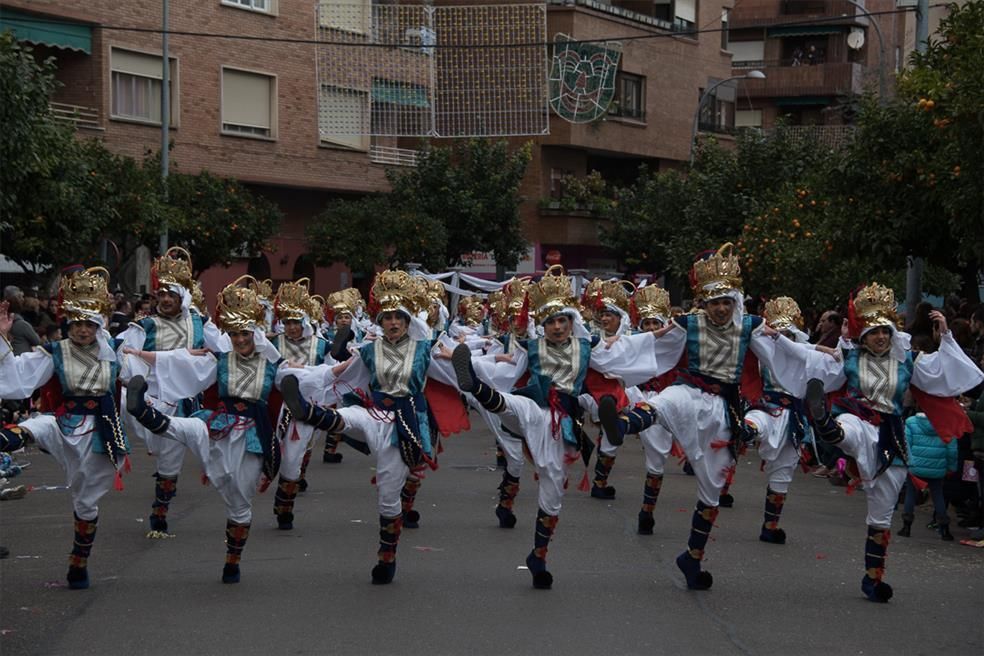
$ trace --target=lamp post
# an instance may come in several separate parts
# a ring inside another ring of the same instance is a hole
[[[879,41],[879,60],[878,64],[879,86],[879,103],[884,104],[886,100],[885,71],[884,67],[885,51],[883,36],[877,21],[866,9],[862,3],[856,0],[845,0],[850,4],[859,9],[869,20],[874,29]]]
[[[690,156],[689,160],[692,168],[694,161],[696,140],[698,129],[700,113],[706,100],[716,88],[727,82],[744,79],[765,79],[766,75],[762,72],[758,70],[753,70],[743,75],[730,77],[717,82],[704,91],[699,100],[693,122],[690,146]]]

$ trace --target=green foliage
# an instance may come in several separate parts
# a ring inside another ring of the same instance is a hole
[[[228,265],[231,259],[270,249],[267,241],[280,227],[282,214],[276,205],[263,197],[254,194],[235,180],[216,177],[205,170],[195,175],[172,173],[168,176],[168,197],[171,211],[168,226],[170,244],[184,246],[191,254],[195,269],[199,272],[215,264]]]
[[[462,256],[474,251],[491,252],[499,264],[507,268],[515,267],[527,247],[521,232],[519,187],[531,156],[530,145],[510,153],[508,143],[477,139],[458,143],[449,148],[433,148],[423,151],[414,169],[386,171],[392,190],[388,193],[357,200],[340,200],[333,203],[308,226],[308,247],[319,264],[343,262],[355,270],[369,271],[377,264],[395,265],[416,262],[431,270],[439,270],[462,263]]]

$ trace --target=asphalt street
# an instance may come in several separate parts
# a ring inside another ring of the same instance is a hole
[[[914,654],[979,655],[984,653],[984,550],[958,544],[968,531],[953,527],[957,542],[945,543],[926,527],[932,508],[920,506],[911,539],[892,536],[886,578],[897,594],[889,604],[871,604],[861,596],[865,508],[863,491],[849,496],[824,480],[797,472],[781,521],[790,539],[782,547],[758,541],[766,481],[753,451],[741,459],[734,488],[735,508],[721,510],[704,565],[716,579],[710,592],[689,592],[673,560],[684,547],[695,497],[695,481],[670,462],[657,508],[655,536],[638,536],[635,531],[645,472],[638,439],[627,440],[610,479],[619,492],[615,501],[599,501],[575,489],[583,469],[576,464],[548,560],[555,582],[552,591],[534,590],[522,562],[532,546],[537,487],[530,468],[523,474],[515,530],[499,529],[493,512],[499,481],[491,435],[472,414],[476,429],[448,440],[439,470],[428,475],[417,498],[422,527],[404,531],[399,547],[397,579],[389,586],[370,586],[378,535],[372,459],[347,449],[340,465],[321,464],[318,447],[307,475],[311,488],[298,498],[294,531],[278,531],[272,510],[273,489],[255,498],[252,530],[242,561],[243,582],[233,586],[219,583],[224,556],[224,510],[216,491],[200,483],[198,465],[189,455],[170,514],[172,540],[146,540],[147,516],[153,496],[153,460],[135,446],[125,491],[108,493],[100,507],[99,527],[89,565],[92,587],[86,591],[69,591],[63,582],[73,538],[71,507],[62,472],[53,459],[36,451],[16,456],[32,466],[10,483],[34,487],[24,499],[0,503],[0,542],[12,550],[0,564],[0,651],[3,655],[362,654],[741,654]]]

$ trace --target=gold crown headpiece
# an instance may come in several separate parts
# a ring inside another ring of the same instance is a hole
[[[438,302],[445,305],[447,304],[447,295],[443,284],[438,280],[433,280],[425,279],[424,283],[426,287],[428,299],[428,304],[434,302]]]
[[[628,281],[618,280],[603,280],[596,288],[595,296],[586,297],[586,300],[594,303],[596,312],[599,312],[607,308],[614,307],[626,312],[629,310],[629,293],[628,286],[632,286],[634,292],[634,285]]]
[[[515,316],[523,312],[526,305],[527,294],[531,283],[529,277],[514,278],[506,283],[502,288],[503,296],[503,301],[510,316]]]
[[[160,257],[155,260],[152,270],[153,289],[158,290],[163,286],[172,285],[177,285],[186,289],[189,293],[193,293],[195,281],[192,270],[192,262],[190,254],[187,250],[176,246],[170,248]],[[183,254],[183,259],[176,258],[173,254]]]
[[[779,331],[787,330],[794,326],[802,330],[804,323],[800,308],[794,299],[785,296],[781,296],[770,300],[766,302],[764,310],[764,317],[768,325]]]
[[[356,308],[361,300],[361,296],[357,289],[353,288],[349,288],[331,293],[327,298],[326,304],[331,314],[331,321],[339,314],[348,314],[354,316]]]
[[[530,284],[529,289],[530,303],[538,323],[541,323],[553,315],[568,307],[577,307],[577,302],[573,295],[572,278],[564,273],[563,266],[558,264],[549,267],[541,279]]]
[[[274,302],[273,309],[275,318],[281,321],[293,320],[302,321],[306,316],[311,319],[310,294],[309,287],[311,279],[304,277],[294,282],[284,282],[279,287]]]
[[[733,291],[741,292],[742,288],[741,271],[738,258],[734,253],[734,245],[729,242],[720,247],[717,251],[705,258],[697,260],[693,265],[690,274],[690,282],[696,298],[700,300],[710,300],[724,296]]]
[[[857,336],[866,329],[881,326],[889,326],[896,330],[898,326],[898,317],[896,311],[895,295],[892,288],[883,286],[875,282],[859,290],[853,300],[853,320],[849,315],[849,321],[859,328]]]
[[[110,275],[104,267],[91,267],[66,274],[61,278],[59,288],[60,312],[68,322],[83,321],[93,321],[100,317],[106,318],[112,311],[112,298],[109,293],[108,286]]]
[[[668,291],[656,285],[649,285],[637,290],[633,296],[631,303],[634,310],[634,320],[637,327],[644,319],[658,319],[664,323],[669,320],[671,313],[670,295]]]
[[[322,322],[325,317],[326,299],[322,296],[317,294],[313,294],[309,297],[308,308],[308,314],[312,321],[316,323]]]
[[[245,275],[238,278],[232,283],[227,286],[217,295],[216,322],[218,327],[228,332],[249,331],[258,326],[263,326],[265,318],[265,310],[256,291],[257,281],[251,276]],[[249,285],[244,287],[239,284],[244,281]]]
[[[259,299],[260,300],[272,303],[274,298],[273,289],[273,284],[271,279],[258,280],[250,276],[251,280],[250,286],[254,291]]]
[[[412,314],[419,311],[418,305],[422,297],[420,284],[416,278],[405,271],[399,270],[384,270],[376,275],[370,293],[370,311],[374,318],[383,312],[400,311],[407,311]]]
[[[473,295],[469,296],[464,296],[460,299],[458,307],[458,315],[468,324],[474,326],[479,324],[485,319],[485,308],[484,301],[479,295]]]

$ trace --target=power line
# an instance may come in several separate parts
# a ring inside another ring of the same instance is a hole
[[[406,48],[408,43],[374,42],[328,41],[313,39],[303,39],[174,30],[166,30],[168,35],[194,37],[305,45],[378,48]],[[568,44],[590,44],[614,41],[624,42],[663,38],[674,39],[708,33],[721,33],[725,28],[704,28],[698,29],[630,36],[611,36],[593,39],[576,39],[564,42]],[[545,47],[554,46],[553,41],[500,44],[428,44],[427,48],[470,49],[499,49]],[[66,25],[79,26],[79,22],[65,20],[41,18],[24,18],[13,16],[3,16],[4,22],[9,23]],[[816,17],[797,21],[782,22],[781,27],[811,26],[819,24],[844,21],[845,15]],[[162,34],[166,31],[159,28],[132,27],[93,23],[90,27],[110,31]],[[904,7],[878,12],[868,12],[867,16],[893,15],[914,12],[915,7]],[[740,30],[766,29],[778,26],[773,24],[753,24],[741,26]],[[930,8],[945,7],[949,5],[939,4]]]

